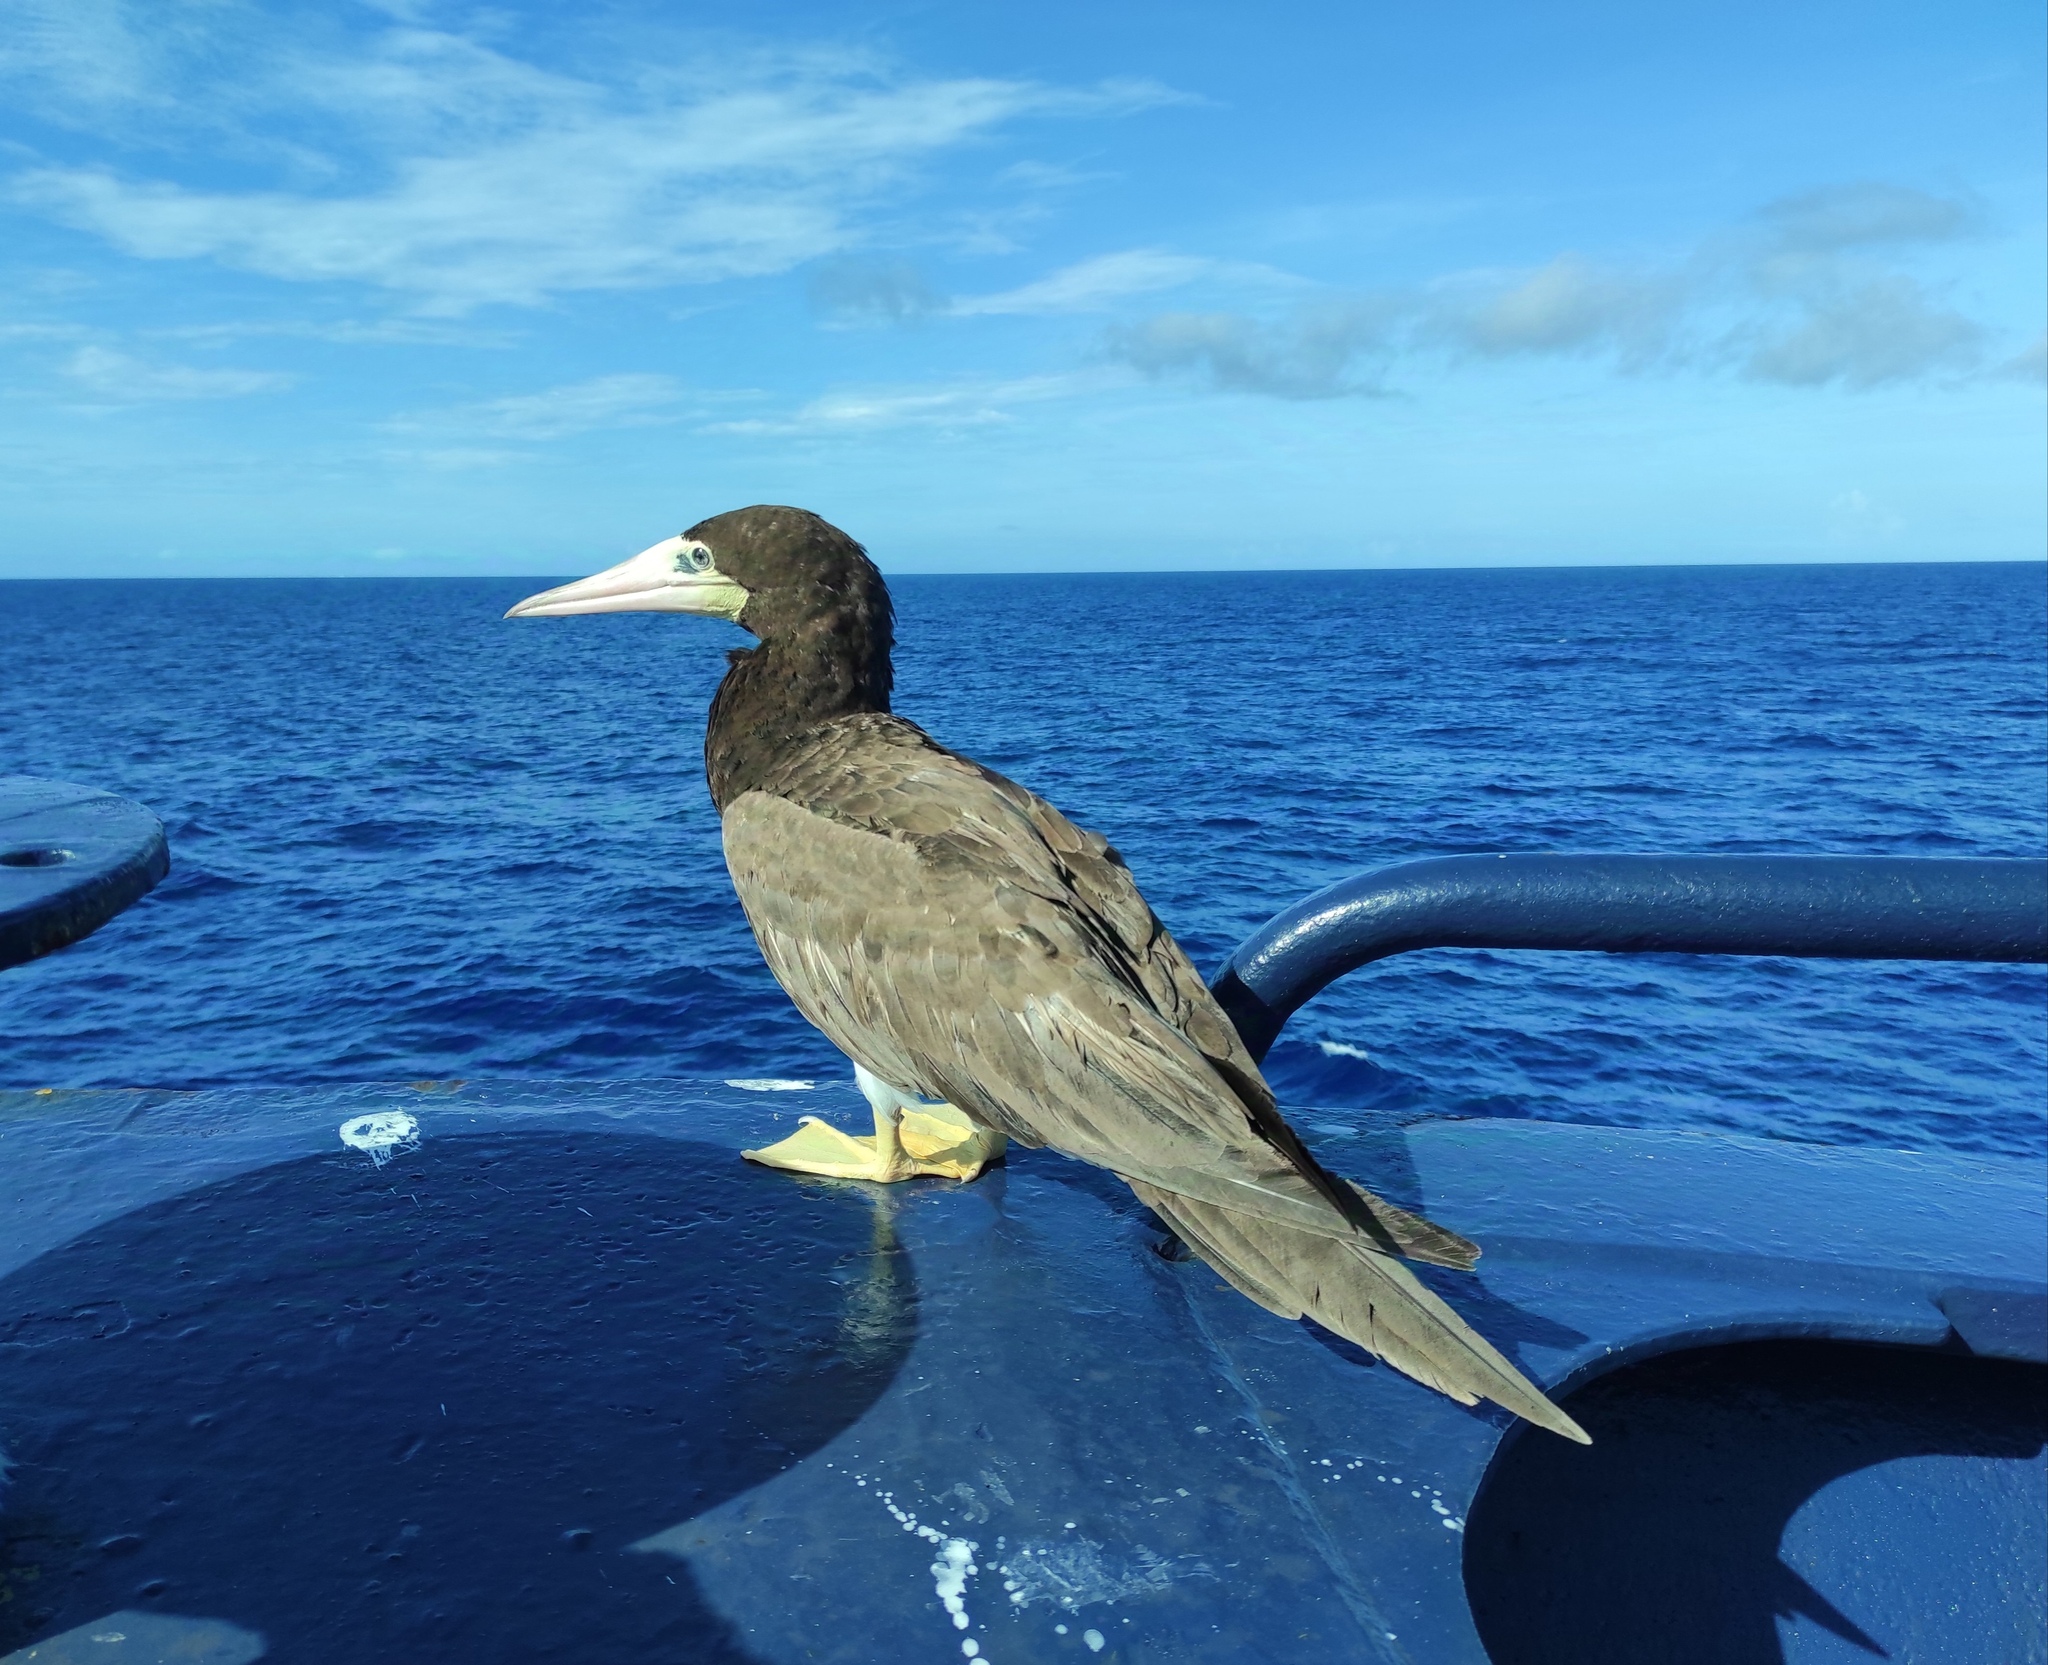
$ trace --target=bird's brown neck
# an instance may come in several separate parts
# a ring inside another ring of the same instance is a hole
[[[890,711],[892,620],[886,591],[875,598],[834,597],[834,605],[764,634],[760,647],[732,652],[729,669],[712,702],[705,740],[706,774],[714,804],[720,811],[740,794],[760,786],[793,745],[821,724],[855,713]]]

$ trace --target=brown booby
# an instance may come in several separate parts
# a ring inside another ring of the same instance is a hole
[[[1469,1405],[1482,1397],[1576,1441],[1588,1436],[1401,1263],[1402,1257],[1469,1270],[1479,1251],[1469,1242],[1326,1172],[1283,1118],[1253,1058],[1112,847],[1030,791],[946,748],[891,710],[893,612],[882,576],[854,539],[805,510],[759,506],[715,516],[603,572],[520,601],[508,618],[649,610],[710,615],[740,624],[760,645],[737,651],[711,705],[704,757],[732,881],[769,967],[803,1014],[852,1060],[876,1122],[873,1138],[853,1138],[809,1117],[794,1136],[749,1157],[792,1170],[881,1181],[934,1173],[969,1180],[1012,1139],[1108,1168],[1242,1294],[1285,1318],[1310,1317],[1423,1383]]]

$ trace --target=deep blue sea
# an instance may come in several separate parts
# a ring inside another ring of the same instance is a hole
[[[502,609],[553,579],[19,582],[0,585],[0,769],[96,784],[149,803],[169,826],[175,871],[152,896],[82,945],[0,976],[0,1086],[317,1082],[461,1077],[840,1076],[847,1066],[794,1012],[762,966],[727,881],[700,767],[703,712],[739,632],[714,622],[645,615],[505,623]],[[2048,569],[2028,564],[901,578],[897,709],[1108,835],[1205,973],[1272,911],[1347,872],[1420,854],[1541,849],[2040,855],[2048,831]],[[1268,1063],[1283,1100],[1327,1112],[1516,1116],[2021,1155],[2048,1148],[2048,987],[2041,968],[1430,951],[1381,964],[1336,986],[1298,1016]]]

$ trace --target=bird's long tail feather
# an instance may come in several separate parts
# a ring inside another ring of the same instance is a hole
[[[1423,1384],[1467,1405],[1485,1397],[1532,1423],[1584,1444],[1590,1437],[1394,1257],[1378,1251],[1363,1236],[1333,1237],[1277,1224],[1131,1180],[1132,1189],[1214,1269],[1251,1300],[1286,1318],[1308,1316]]]

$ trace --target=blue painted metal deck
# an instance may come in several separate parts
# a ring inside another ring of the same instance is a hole
[[[1353,1130],[1296,1117],[1327,1163],[1479,1239],[1480,1272],[1429,1281],[1539,1381],[1567,1394],[1597,1440],[1590,1453],[1441,1399],[1334,1340],[1251,1307],[1199,1263],[1161,1258],[1157,1225],[1109,1175],[1029,1151],[975,1185],[841,1186],[751,1168],[736,1156],[814,1112],[857,1126],[865,1110],[849,1084],[789,1091],[653,1082],[0,1095],[0,1444],[13,1464],[0,1505],[0,1656],[7,1660],[594,1661],[1394,1661],[1455,1665],[1546,1659],[2042,1660],[2047,1539],[2039,1362],[2047,1256],[2041,1165],[1501,1121]],[[420,1142],[380,1164],[337,1137],[343,1123],[388,1110],[416,1118]]]

